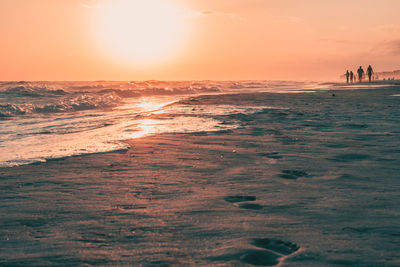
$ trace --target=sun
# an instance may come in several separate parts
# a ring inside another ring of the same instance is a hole
[[[95,23],[95,31],[96,41],[101,49],[108,56],[122,63],[139,66],[151,66],[157,64],[161,64],[176,57],[182,49],[185,41],[185,21],[182,15],[179,11],[179,6],[172,0],[110,0],[105,2],[96,10]]]

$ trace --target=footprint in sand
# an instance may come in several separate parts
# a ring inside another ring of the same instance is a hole
[[[338,162],[350,162],[357,161],[370,160],[372,157],[370,155],[364,154],[349,153],[345,154],[341,154],[337,155],[333,158],[329,158],[327,159],[333,161]]]
[[[252,265],[259,266],[273,266],[279,264],[280,260],[280,256],[274,253],[264,250],[260,250],[251,249],[247,250],[244,250],[237,253],[231,254],[226,254],[218,256],[211,257],[205,258],[212,261],[223,262],[227,263],[228,262],[236,262],[238,261]]]
[[[295,252],[299,249],[299,246],[291,242],[283,241],[276,239],[264,238],[252,240],[251,244],[255,246],[266,250],[251,250],[240,256],[240,260],[246,263],[258,266],[273,266],[278,264],[287,256]]]
[[[231,196],[228,196],[224,197],[224,199],[226,202],[235,203],[239,202],[254,201],[256,200],[256,198],[255,196],[239,195],[235,195]]]
[[[280,256],[272,252],[260,250],[248,250],[243,253],[243,254],[239,256],[239,260],[245,263],[257,266],[273,266],[279,264],[279,262]]]
[[[260,248],[267,249],[273,252],[278,253],[285,256],[291,254],[299,249],[299,248],[296,244],[289,242],[282,241],[277,239],[263,238],[261,239],[255,239],[250,243],[253,245]]]
[[[263,209],[263,206],[259,204],[255,203],[245,203],[241,204],[237,207],[244,209],[257,210],[259,210]]]
[[[208,258],[215,261],[227,261],[238,260],[244,263],[256,266],[275,266],[282,262],[285,258],[298,250],[299,246],[293,243],[289,242],[282,241],[277,239],[262,238],[260,239],[254,239],[251,244],[262,249],[254,249],[244,250],[240,252],[233,254],[223,255],[215,257]]]
[[[233,196],[228,196],[224,198],[224,200],[231,203],[246,202],[255,201],[257,197],[253,196],[243,195],[235,195]],[[263,208],[263,206],[259,204],[255,203],[242,203],[237,206],[242,209],[259,210]]]
[[[290,179],[294,180],[298,178],[307,176],[309,174],[303,171],[295,170],[282,170],[282,173],[278,176],[285,179]]]
[[[272,159],[279,159],[284,158],[277,152],[271,152],[269,153],[262,153],[258,154],[259,156],[266,157]]]

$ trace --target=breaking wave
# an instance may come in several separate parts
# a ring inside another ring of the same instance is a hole
[[[188,95],[204,93],[216,93],[221,92],[221,85],[201,82],[165,82],[159,81],[131,82],[109,82],[105,81],[89,82],[29,82],[22,81],[18,82],[0,82],[0,119],[36,113],[42,114],[49,113],[58,113],[79,111],[93,109],[101,109],[115,107],[122,103],[124,98],[133,98],[153,96]]]
[[[66,92],[61,89],[57,89],[53,90],[46,87],[41,87],[25,85],[21,85],[19,86],[6,88],[0,91],[0,94],[15,97],[36,97],[57,96],[61,96],[67,94]]]
[[[110,92],[111,93],[95,94],[75,94],[65,98],[58,99],[52,103],[10,103],[0,104],[0,117],[11,117],[19,115],[24,115],[34,113],[57,113],[78,111],[114,107],[121,103],[121,98],[114,93]]]

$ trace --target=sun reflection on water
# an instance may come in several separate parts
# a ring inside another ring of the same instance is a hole
[[[129,138],[133,138],[131,139],[143,137],[148,135],[156,133],[158,131],[156,127],[160,125],[160,121],[159,120],[147,119],[143,119],[145,120],[141,120],[137,126],[136,124],[137,130],[134,132],[129,134],[128,137]]]

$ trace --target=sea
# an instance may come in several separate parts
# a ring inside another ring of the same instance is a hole
[[[379,82],[355,84],[281,81],[144,81],[40,82],[39,81],[0,82],[0,266],[400,266],[400,84]]]

